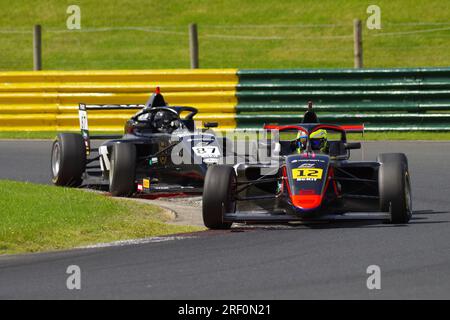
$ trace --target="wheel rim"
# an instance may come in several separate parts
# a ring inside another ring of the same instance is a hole
[[[60,150],[60,146],[59,143],[55,143],[53,147],[52,158],[52,169],[53,177],[55,177],[55,178],[59,175],[61,159],[60,154],[61,154]]]

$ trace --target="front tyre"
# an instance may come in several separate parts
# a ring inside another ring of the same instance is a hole
[[[203,220],[206,227],[210,229],[229,229],[233,223],[228,222],[224,222],[224,213],[230,213],[235,212],[236,208],[235,193],[236,193],[237,179],[233,166],[218,165],[208,168],[204,183],[203,196]]]
[[[136,148],[134,144],[130,143],[116,143],[113,145],[110,163],[109,184],[110,193],[114,196],[131,196],[136,190],[135,178],[136,160]]]
[[[63,133],[58,134],[52,146],[51,161],[51,167],[52,181],[56,186],[76,187],[80,186],[82,182],[82,174],[84,173],[86,166],[86,148],[84,140],[80,134],[72,133]]]
[[[380,162],[379,175],[380,210],[384,212],[391,212],[391,223],[400,224],[404,224],[408,223],[412,216],[412,208],[411,185],[407,159],[405,155],[400,153],[392,153],[388,154],[380,154],[377,160]]]

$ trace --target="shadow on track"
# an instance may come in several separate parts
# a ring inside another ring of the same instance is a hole
[[[416,211],[413,211],[413,216],[416,215],[420,215],[437,214],[449,214],[450,212],[442,211],[426,210],[420,210]]]
[[[254,224],[250,225],[240,224],[230,230],[230,232],[267,231],[284,230],[316,229],[328,229],[351,228],[388,228],[409,227],[410,225],[429,224],[437,224],[450,223],[450,220],[429,221],[429,217],[425,215],[435,215],[450,214],[450,211],[419,210],[413,212],[413,216],[409,224],[390,224],[386,221],[380,220],[356,220],[334,221],[329,221],[309,223],[289,224],[272,225]]]

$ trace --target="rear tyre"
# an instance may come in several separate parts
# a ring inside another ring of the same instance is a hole
[[[217,165],[209,168],[206,175],[203,192],[203,220],[206,227],[210,229],[229,229],[233,223],[224,222],[224,213],[231,213],[236,211],[236,204],[235,197],[237,181],[236,174],[232,166]]]
[[[400,153],[393,153],[389,154],[379,154],[377,161],[380,162],[379,175],[380,211],[385,212],[391,212],[391,223],[400,224],[408,223],[412,215],[412,208],[411,185],[407,159],[405,155]]]
[[[134,144],[130,143],[117,143],[113,145],[110,163],[109,184],[110,193],[114,196],[131,196],[136,190],[135,178],[136,160],[136,148]]]
[[[82,174],[84,173],[86,166],[86,148],[84,140],[80,134],[72,133],[63,133],[58,134],[52,146],[51,161],[52,182],[58,186],[77,187],[81,185],[82,181]]]

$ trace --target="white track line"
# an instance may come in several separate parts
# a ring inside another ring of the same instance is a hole
[[[92,245],[78,247],[75,249],[90,249],[97,248],[118,247],[125,246],[142,244],[155,243],[171,241],[199,238],[195,236],[164,236],[162,237],[155,237],[139,239],[124,240],[111,242],[107,243],[100,243]]]

